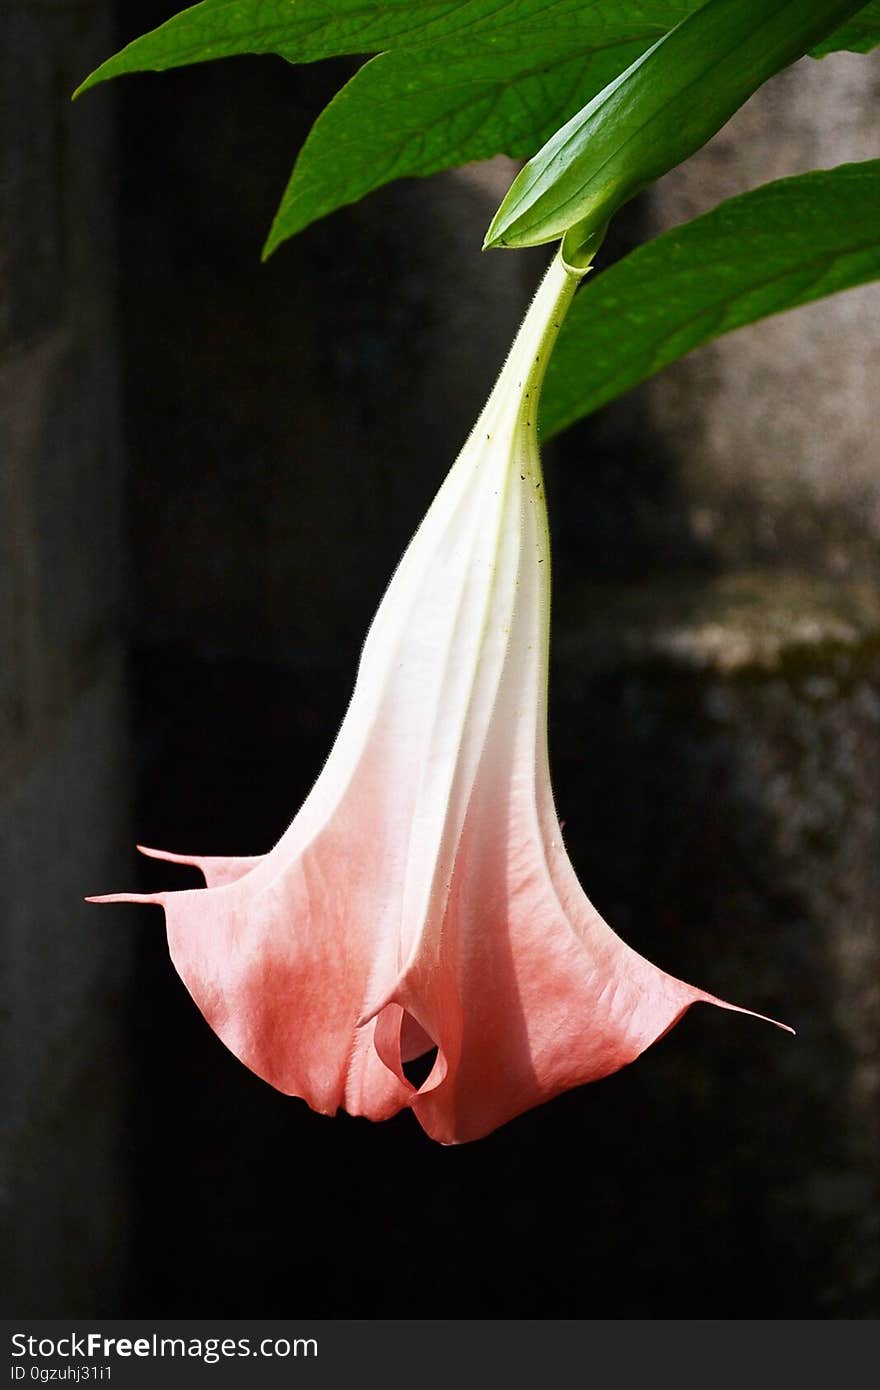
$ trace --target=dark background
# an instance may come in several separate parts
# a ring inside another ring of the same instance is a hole
[[[83,893],[191,884],[187,871],[132,861],[132,841],[204,853],[259,854],[285,829],[324,760],[349,696],[363,633],[393,567],[488,391],[545,257],[479,253],[483,231],[513,172],[505,163],[395,186],[311,229],[261,267],[259,246],[308,125],[353,64],[296,69],[266,57],[126,79],[68,106],[67,95],[103,55],[170,12],[164,3],[15,3],[4,20],[3,403],[3,719],[2,888],[8,983],[9,1312],[34,1316],[857,1318],[877,1316],[878,865],[880,861],[880,483],[876,446],[876,290],[857,291],[737,335],[694,355],[547,450],[556,583],[550,730],[555,792],[571,856],[591,899],[628,942],[675,975],[795,1026],[794,1039],[749,1019],[698,1008],[629,1070],[556,1100],[471,1146],[436,1147],[407,1113],[384,1125],[316,1115],[252,1077],[211,1035],[169,963],[158,912],[82,907]],[[876,62],[842,54],[778,77],[697,157],[620,217],[603,264],[654,231],[772,176],[876,153]]]

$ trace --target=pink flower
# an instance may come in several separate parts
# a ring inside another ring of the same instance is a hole
[[[209,1024],[236,1056],[271,1085],[330,1115],[339,1108],[380,1121],[409,1106],[429,1135],[445,1144],[475,1139],[568,1088],[603,1077],[635,1059],[698,1001],[733,1007],[664,973],[623,944],[586,899],[564,849],[550,784],[546,733],[549,618],[548,528],[535,426],[544,366],[578,279],[556,258],[531,306],[487,405],[392,578],[367,637],[351,703],[325,767],[285,836],[262,858],[228,859],[143,852],[199,867],[208,887],[148,895],[120,894],[91,900],[154,902],[165,909],[171,959]],[[418,1089],[404,1075],[403,1063],[436,1047],[433,1069]]]

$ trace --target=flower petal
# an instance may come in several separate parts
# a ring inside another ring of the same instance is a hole
[[[622,942],[587,901],[565,852],[551,792],[546,738],[549,625],[549,539],[535,424],[544,366],[577,277],[557,257],[532,305],[486,407],[390,582],[365,643],[352,700],[326,765],[288,831],[266,856],[239,859],[141,852],[201,869],[207,888],[149,895],[113,895],[96,901],[147,901],[164,907],[171,959],[206,1019],[235,1055],[270,1084],[331,1115],[339,1108],[380,1120],[411,1104],[426,1132],[446,1144],[475,1138],[565,1089],[598,1078],[632,1061],[698,1000],[735,1008],[656,969]],[[437,1047],[431,1072],[418,1091],[407,1079],[403,1064]]]

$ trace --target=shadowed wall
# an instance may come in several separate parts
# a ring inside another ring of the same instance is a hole
[[[107,95],[71,110],[69,92],[112,39],[109,6],[99,3],[15,3],[0,18],[0,79],[3,165],[0,180],[0,691],[0,931],[3,951],[2,1022],[3,1228],[11,1247],[1,1265],[12,1312],[36,1315],[85,1315],[123,1300],[132,1264],[128,1118],[134,1085],[128,1061],[126,984],[133,942],[124,921],[107,933],[81,898],[129,862],[131,762],[123,672],[122,595],[125,555],[118,343],[114,306],[116,253],[111,108]]]

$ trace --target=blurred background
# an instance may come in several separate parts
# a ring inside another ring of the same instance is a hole
[[[200,853],[263,853],[287,826],[325,758],[351,689],[361,640],[388,576],[482,404],[543,264],[543,253],[479,253],[484,229],[514,170],[505,160],[391,188],[313,228],[260,266],[261,243],[308,125],[354,64],[293,68],[269,57],[128,78],[70,105],[69,92],[105,55],[172,12],[168,0],[7,0],[2,17],[2,299],[0,303],[0,893],[4,959],[4,1097],[7,1313],[21,1316],[274,1317],[866,1318],[880,1313],[878,1170],[880,796],[880,504],[878,287],[855,290],[711,344],[569,433],[545,451],[556,559],[550,754],[570,854],[591,899],[627,941],[674,974],[795,1026],[797,1038],[723,1012],[697,1009],[629,1070],[552,1102],[471,1146],[435,1147],[407,1113],[384,1125],[317,1116],[254,1078],[213,1038],[169,963],[159,912],[85,907],[83,894],[195,883],[184,869],[134,861],[133,841]],[[767,85],[710,145],[620,216],[604,264],[653,233],[771,177],[877,155],[878,60],[841,54],[799,64]]]

